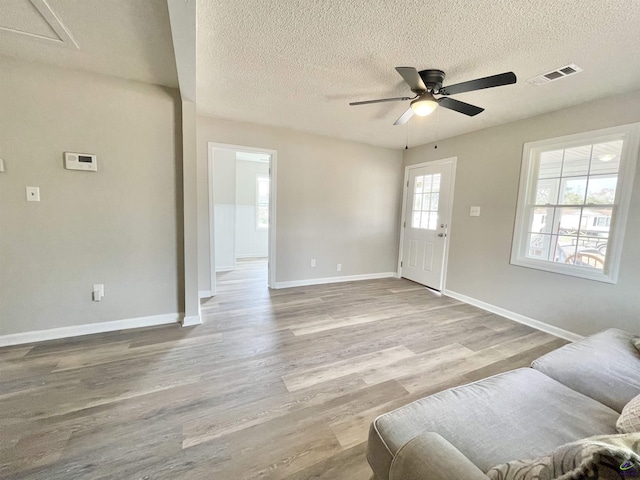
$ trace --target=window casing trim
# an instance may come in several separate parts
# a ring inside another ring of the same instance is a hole
[[[625,125],[528,143],[524,143],[511,257],[510,264],[613,284],[617,283],[620,260],[631,198],[640,142],[640,123]],[[576,265],[558,263],[526,257],[528,233],[528,210],[532,207],[529,203],[538,175],[539,162],[535,161],[542,151],[573,148],[588,144],[594,144],[623,139],[613,216],[611,222],[609,241],[607,248],[607,260],[603,271],[586,268]]]

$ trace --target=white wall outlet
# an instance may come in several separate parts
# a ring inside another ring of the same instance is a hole
[[[0,159],[0,173],[3,172],[5,172],[4,160],[2,159]]]
[[[342,264],[337,264],[337,270],[339,273],[342,269]]]
[[[27,201],[34,202],[39,202],[40,200],[40,196],[39,187],[26,186],[26,197]]]
[[[310,266],[312,267],[316,267],[316,259],[311,259]]]
[[[470,214],[468,215],[475,217],[479,217],[481,212],[481,207],[479,206],[472,206],[470,209]]]
[[[101,300],[104,296],[104,284],[94,284],[93,286],[92,299],[95,302],[100,302]]]

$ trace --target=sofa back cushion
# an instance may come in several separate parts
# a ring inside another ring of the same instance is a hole
[[[634,334],[617,329],[609,329],[558,349],[543,356],[533,362],[531,366],[537,370],[567,386],[608,406],[618,412],[634,397],[640,394],[640,353],[633,344]]]

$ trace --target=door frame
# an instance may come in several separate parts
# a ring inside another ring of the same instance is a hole
[[[450,240],[452,229],[452,217],[454,198],[454,192],[457,161],[457,157],[448,157],[443,159],[435,160],[405,166],[400,229],[400,234],[399,251],[397,265],[396,278],[402,278],[402,268],[401,264],[403,257],[406,214],[408,186],[410,171],[411,170],[428,166],[432,166],[446,164],[451,164],[450,195],[448,211],[446,212],[449,219],[446,232],[442,273],[442,291],[446,289],[447,270],[448,264]]]
[[[209,236],[210,272],[211,292],[213,297],[216,293],[215,245],[214,218],[214,185],[213,178],[214,172],[213,153],[214,149],[238,152],[237,151],[256,153],[262,153],[270,155],[269,168],[269,178],[270,182],[269,197],[269,223],[268,246],[268,288],[275,288],[276,278],[276,214],[277,184],[277,150],[222,143],[208,142],[208,184],[209,196],[208,200],[209,214]]]

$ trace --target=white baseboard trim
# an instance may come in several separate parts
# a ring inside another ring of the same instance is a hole
[[[188,316],[183,317],[182,322],[182,326],[185,327],[199,325],[203,323],[202,319],[200,315],[197,315],[193,316]]]
[[[257,253],[255,254],[236,254],[236,259],[256,258],[263,259],[267,259],[269,254],[265,253]]]
[[[447,296],[509,319],[572,342],[580,340],[585,337],[563,329],[502,308],[482,301],[450,290],[445,289],[441,292]]]
[[[210,290],[202,290],[200,291],[199,292],[199,298],[210,298],[214,296],[213,292]]]
[[[276,282],[274,288],[277,289],[306,286],[335,283],[356,281],[378,279],[387,278],[391,278],[395,276],[395,272],[384,272],[380,273],[366,274],[345,276],[308,279],[284,282]]]
[[[182,314],[176,313],[172,313],[112,321],[57,328],[52,329],[19,333],[0,336],[0,347],[30,343],[66,338],[99,333],[176,323],[181,322]]]

